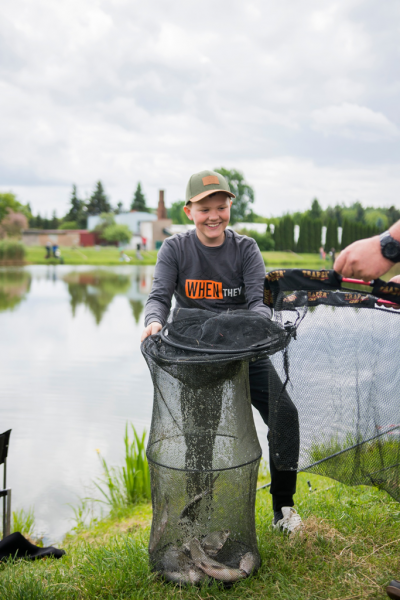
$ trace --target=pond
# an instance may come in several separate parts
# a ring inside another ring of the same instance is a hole
[[[154,267],[73,267],[59,266],[34,266],[21,269],[0,269],[0,357],[1,373],[0,396],[0,432],[12,428],[8,464],[8,487],[12,488],[14,510],[34,508],[37,532],[48,542],[59,540],[74,524],[72,506],[79,505],[79,498],[96,495],[92,481],[102,475],[98,452],[111,464],[121,464],[123,457],[123,438],[126,422],[132,422],[140,434],[150,427],[153,391],[150,375],[140,350],[140,337],[143,327],[144,306],[151,287]],[[264,456],[267,456],[266,427],[256,411],[255,420]]]

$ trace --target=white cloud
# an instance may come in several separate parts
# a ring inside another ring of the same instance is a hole
[[[311,165],[309,187],[316,186],[321,174],[345,180],[350,169],[356,169],[361,183],[369,172],[381,173],[400,162],[400,150],[396,141],[400,118],[398,111],[400,86],[397,75],[399,52],[396,24],[400,15],[400,6],[393,2],[381,12],[371,0],[331,0],[323,5],[315,0],[276,2],[271,0],[186,2],[154,0],[144,3],[134,0],[73,0],[62,4],[43,0],[16,0],[0,7],[0,189],[18,189],[22,201],[31,200],[35,209],[64,211],[72,181],[84,192],[90,192],[98,178],[102,180],[115,203],[121,199],[127,205],[138,180],[142,182],[151,205],[156,203],[157,188],[166,188],[167,203],[182,197],[189,174],[197,169],[222,165],[243,168],[249,180],[257,164],[280,165],[277,189],[289,201],[297,180],[286,169],[286,165]],[[395,203],[398,197],[385,179],[380,186]],[[267,176],[255,192],[261,197],[268,185]],[[326,181],[326,189],[335,188],[335,181]]]
[[[388,139],[398,136],[399,131],[395,124],[390,121],[387,117],[380,112],[375,112],[367,107],[346,103],[336,106],[329,106],[325,108],[316,110],[312,112],[313,127],[325,135],[333,135],[368,142],[373,142]]]

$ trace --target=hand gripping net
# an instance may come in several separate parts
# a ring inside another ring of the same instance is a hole
[[[275,322],[288,326],[296,324],[296,335],[285,352],[277,353],[270,359],[283,382],[289,372],[286,388],[299,413],[301,443],[299,469],[330,477],[349,485],[373,485],[385,490],[394,498],[400,502],[400,312],[392,303],[400,304],[400,285],[388,284],[379,280],[372,282],[372,293],[342,289],[345,284],[334,271],[281,270],[268,273],[265,283],[264,303],[275,309]],[[281,408],[280,398],[282,386],[275,379],[275,388],[270,390],[271,409],[275,422],[270,424],[270,437],[285,423],[285,415]]]
[[[152,567],[168,580],[183,584],[215,579],[228,583],[246,577],[260,565],[255,528],[255,500],[257,476],[261,453],[253,419],[249,394],[248,361],[281,350],[288,344],[291,334],[279,325],[251,311],[217,313],[201,310],[178,309],[173,312],[171,318],[160,334],[147,338],[141,347],[150,370],[154,386],[154,406],[147,452],[151,476],[153,515],[149,551]]]

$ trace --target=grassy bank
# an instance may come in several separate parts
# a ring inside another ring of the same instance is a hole
[[[118,248],[114,247],[101,247],[97,249],[93,247],[79,248],[72,248],[62,247],[61,252],[65,264],[76,265],[93,265],[98,266],[102,265],[113,266],[128,264],[155,265],[157,257],[157,251],[142,251],[143,260],[137,260],[135,250],[126,250],[125,253],[131,258],[131,262],[126,262],[120,261],[120,252]],[[331,261],[321,261],[318,254],[305,254],[299,255],[289,252],[264,252],[262,253],[266,266],[287,267],[294,267],[314,268],[318,269],[331,267]],[[55,259],[45,259],[45,248],[37,246],[32,247],[27,247],[26,260],[27,264],[59,264],[59,261]]]
[[[209,587],[181,589],[172,584],[165,584],[149,571],[147,552],[151,513],[149,504],[139,505],[93,526],[65,539],[62,545],[68,554],[60,560],[8,563],[0,566],[0,597],[9,600],[53,600],[58,599],[75,600],[182,599],[276,599],[289,600],[386,599],[384,588],[392,576],[400,577],[399,549],[400,537],[400,515],[399,504],[393,501],[386,493],[367,487],[351,488],[322,477],[300,474],[297,497],[297,507],[305,522],[305,533],[292,539],[270,530],[272,516],[270,494],[266,491],[259,492],[257,499],[257,529],[262,562],[261,568],[255,576],[237,583],[230,589],[224,589],[216,584]],[[315,491],[310,494],[307,479]]]

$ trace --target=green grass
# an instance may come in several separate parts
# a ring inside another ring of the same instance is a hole
[[[127,263],[119,261],[120,250],[115,247],[100,247],[97,251],[94,247],[76,248],[62,247],[61,252],[65,264],[80,265],[80,264],[95,265],[123,265],[128,264],[155,265],[157,257],[157,251],[142,251],[143,261],[136,260],[136,250],[127,250],[126,253],[131,258],[131,262]],[[305,254],[299,255],[289,252],[263,252],[264,263],[268,266],[274,266],[281,267],[286,266],[303,268],[331,268],[331,261],[321,261],[318,254]],[[26,262],[33,264],[59,264],[59,261],[55,259],[44,259],[46,253],[44,247],[32,246],[34,247],[26,247]]]
[[[131,258],[131,262],[123,262],[119,260],[120,256],[120,250],[112,245],[108,247],[100,247],[98,250],[94,247],[81,247],[77,248],[65,247],[60,248],[62,257],[65,264],[74,265],[116,266],[131,265],[154,265],[157,257],[157,251],[142,251],[143,260],[136,260],[136,250],[126,250],[125,253]],[[49,259],[45,259],[46,252],[44,247],[38,246],[26,247],[26,262],[32,264],[59,264],[59,260],[53,258]]]
[[[96,487],[101,493],[103,498],[102,502],[106,503],[114,513],[118,512],[121,508],[128,507],[144,500],[151,501],[150,475],[146,452],[146,431],[139,437],[132,423],[131,428],[132,440],[129,439],[128,424],[126,424],[124,439],[125,452],[124,463],[123,467],[110,467],[98,451],[103,469],[103,476],[98,482],[94,482]]]
[[[399,547],[400,539],[400,507],[387,494],[373,488],[360,487],[350,488],[328,479],[313,475],[299,474],[297,499],[297,507],[305,523],[305,529],[302,535],[290,538],[271,530],[270,524],[272,519],[271,500],[268,491],[258,491],[256,517],[259,546],[263,564],[256,575],[237,583],[229,590],[217,585],[199,588],[182,588],[162,582],[149,570],[147,548],[150,529],[151,510],[149,504],[137,505],[126,510],[119,518],[111,517],[76,535],[68,535],[62,546],[68,554],[60,560],[10,562],[0,566],[0,597],[9,600],[89,600],[97,599],[101,600],[228,599],[334,600],[381,599],[387,598],[384,589],[391,577],[400,577]],[[314,491],[310,494],[307,479]]]

